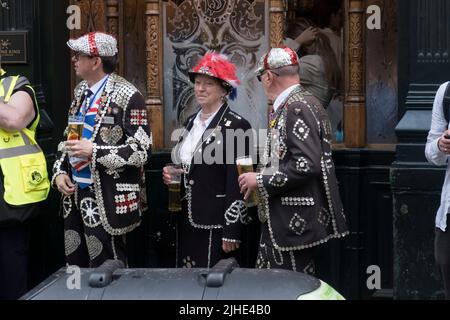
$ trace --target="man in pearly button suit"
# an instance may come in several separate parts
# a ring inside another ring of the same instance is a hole
[[[150,157],[152,138],[148,123],[146,106],[142,95],[133,85],[121,77],[113,73],[117,64],[117,41],[113,36],[98,32],[93,32],[74,40],[68,40],[68,46],[75,52],[72,59],[77,76],[84,80],[75,88],[73,101],[69,111],[69,117],[78,117],[83,123],[82,139],[62,142],[59,148],[60,155],[54,166],[52,183],[63,195],[63,206],[65,237],[65,250],[67,263],[84,267],[96,267],[109,259],[121,260],[126,264],[126,256],[124,236],[138,226],[141,220],[141,213],[145,206],[144,172],[143,167]]]
[[[300,85],[298,58],[297,54],[289,48],[273,48],[261,58],[257,71],[257,78],[261,81],[268,99],[273,102],[273,109],[271,113],[267,141],[258,173],[250,173],[239,176],[240,191],[248,196],[250,191],[258,190],[260,198],[258,213],[263,226],[257,261],[257,268],[279,268],[314,274],[315,270],[313,255],[313,248],[333,238],[339,238],[348,234],[347,228],[339,193],[331,151],[331,135],[329,119],[320,102]]]

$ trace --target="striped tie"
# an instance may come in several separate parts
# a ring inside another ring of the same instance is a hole
[[[95,120],[97,114],[98,108],[98,101],[94,102],[90,100],[93,94],[91,90],[87,89],[85,92],[86,97],[80,111],[81,114],[85,114],[84,120],[84,124],[82,134],[82,138],[87,140],[91,139],[94,130]],[[92,180],[90,166],[89,168],[90,161],[86,159],[76,158],[71,161],[71,163],[73,168],[72,173],[74,181],[78,183],[79,187],[82,189],[86,188],[92,184]]]

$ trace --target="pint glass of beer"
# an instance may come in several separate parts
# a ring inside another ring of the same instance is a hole
[[[68,128],[68,135],[67,139],[70,140],[81,140],[82,136],[83,125],[84,125],[83,117],[79,116],[71,116],[69,117]]]
[[[174,164],[168,164],[167,166],[169,174],[170,174],[171,180],[168,186],[169,197],[168,210],[171,212],[177,212],[182,210],[181,201],[181,175],[182,169],[180,165]]]
[[[239,176],[245,173],[253,172],[253,162],[251,157],[240,157],[236,159],[236,163]],[[249,207],[253,207],[258,205],[258,198],[257,193],[253,191],[250,195],[248,199],[246,201],[246,206]]]

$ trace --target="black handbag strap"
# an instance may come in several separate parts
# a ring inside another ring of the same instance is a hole
[[[450,81],[447,85],[446,90],[444,95],[443,104],[442,106],[443,110],[444,117],[448,125],[450,121]]]

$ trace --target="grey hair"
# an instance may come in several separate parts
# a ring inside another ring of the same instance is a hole
[[[276,69],[275,69],[277,73],[281,76],[288,76],[299,75],[299,66],[297,65],[290,65],[292,66],[287,66]]]

